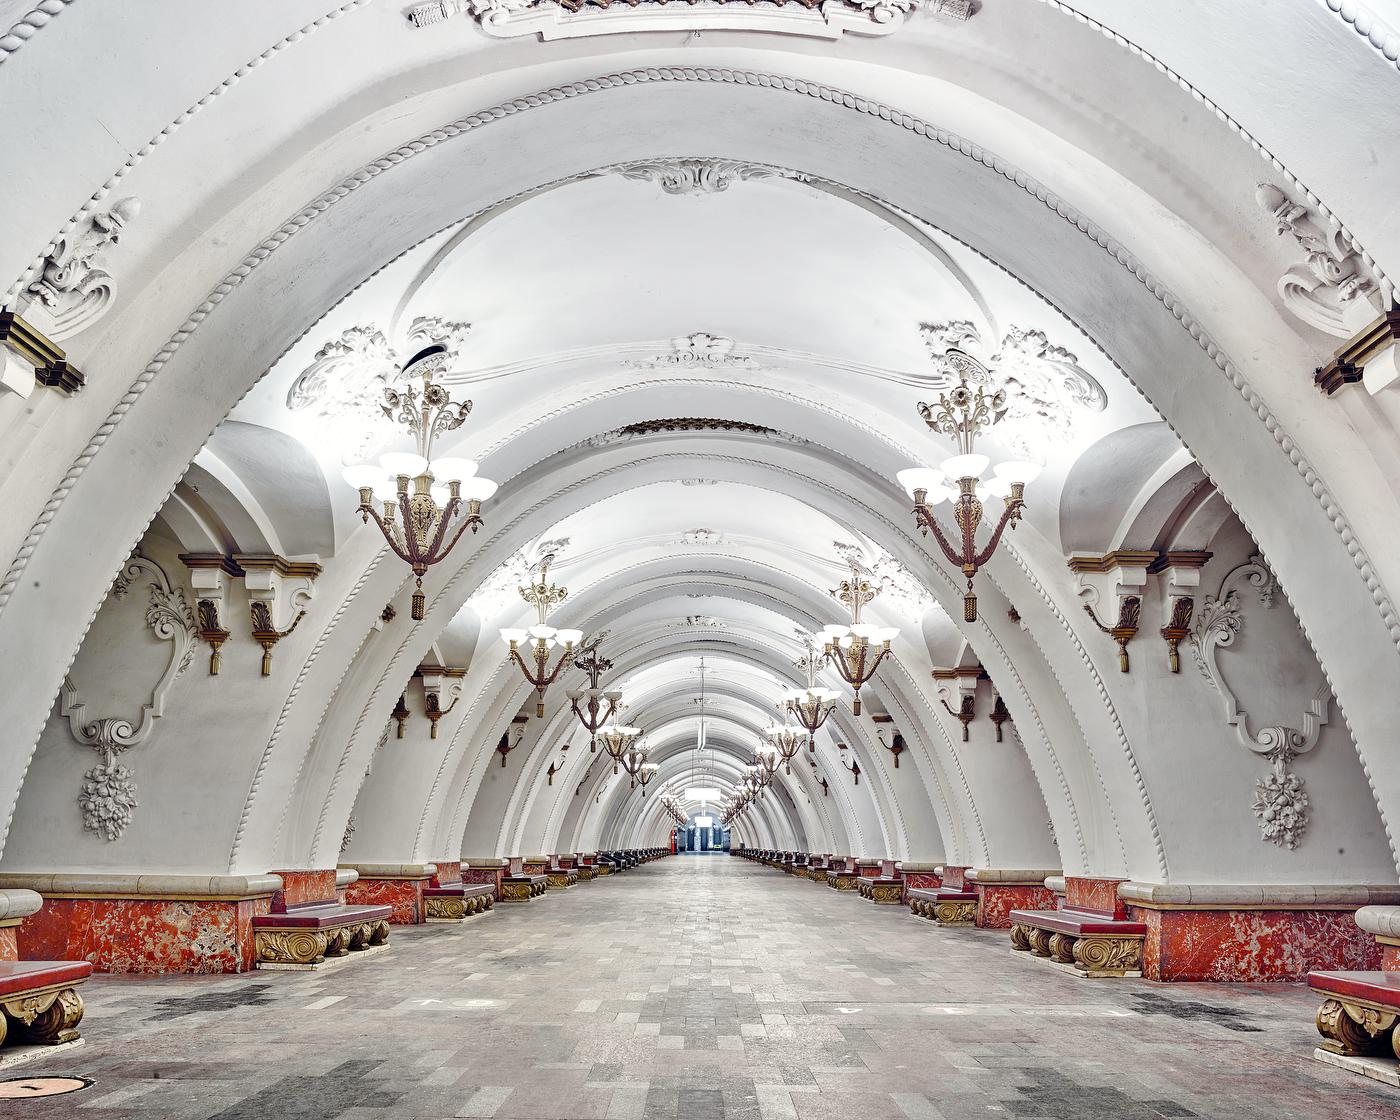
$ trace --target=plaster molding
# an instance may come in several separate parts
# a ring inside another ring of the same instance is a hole
[[[1238,698],[1224,676],[1218,658],[1219,650],[1232,645],[1246,623],[1239,591],[1245,584],[1254,589],[1262,606],[1272,608],[1275,588],[1273,576],[1258,555],[1226,574],[1215,597],[1206,596],[1189,638],[1197,667],[1222,698],[1226,723],[1234,727],[1242,745],[1271,761],[1271,772],[1257,781],[1252,805],[1263,839],[1291,850],[1297,847],[1309,823],[1308,800],[1303,781],[1288,768],[1296,756],[1312,751],[1328,718],[1332,695],[1330,685],[1324,682],[1306,702],[1299,727],[1279,725],[1250,730],[1248,712],[1239,706]]]
[[[410,6],[404,14],[412,27],[419,29],[435,26],[460,15],[473,17],[484,33],[496,39],[537,35],[541,41],[641,32],[700,32],[708,30],[754,31],[835,40],[846,34],[882,37],[900,29],[915,12],[923,11],[962,23],[976,12],[971,0],[825,0],[809,4],[804,0],[774,0],[759,6],[747,0],[691,0],[687,3],[669,3],[665,0],[634,0],[626,5],[612,5],[605,0],[430,0]]]
[[[59,712],[68,722],[70,733],[79,744],[93,748],[100,755],[98,764],[86,772],[79,802],[83,815],[83,829],[102,835],[108,842],[118,840],[131,822],[133,809],[138,805],[133,771],[116,760],[119,754],[144,742],[163,713],[165,700],[176,678],[188,668],[193,656],[197,632],[194,617],[182,590],[173,586],[164,570],[157,563],[138,552],[131,557],[113,585],[112,596],[120,602],[139,581],[150,587],[144,622],[158,640],[172,644],[168,661],[135,723],[123,716],[88,717],[87,707],[71,674],[64,679]]]
[[[1339,226],[1291,199],[1283,190],[1271,183],[1259,183],[1255,201],[1275,222],[1277,236],[1291,237],[1306,260],[1287,269],[1278,282],[1278,292],[1288,310],[1302,322],[1331,335],[1347,339],[1368,327],[1385,308],[1377,283],[1369,274],[1359,254],[1344,240]]]
[[[714,158],[665,158],[619,164],[607,169],[629,180],[656,183],[665,194],[674,196],[723,193],[734,183],[777,179],[788,179],[800,182],[808,180],[806,176],[769,165]]]
[[[6,61],[31,39],[47,26],[55,17],[62,13],[73,0],[43,0],[22,15],[0,38],[0,65]]]
[[[108,270],[110,251],[119,244],[125,227],[140,214],[140,202],[134,196],[117,201],[109,210],[93,213],[71,230],[57,239],[45,256],[40,274],[26,289],[30,300],[24,312],[33,324],[56,341],[70,337],[95,323],[107,313],[116,297],[116,280]]]
[[[688,369],[716,369],[754,366],[751,358],[734,352],[736,344],[734,339],[705,332],[697,332],[670,339],[671,350],[662,349],[648,357],[624,360],[621,364],[627,368],[648,370],[673,368]]]
[[[537,542],[518,550],[486,576],[465,602],[483,619],[492,619],[508,606],[519,604],[519,588],[532,580],[532,572],[547,554],[556,560],[564,554],[571,544],[570,537],[560,537]]]
[[[1318,0],[1321,4],[1361,36],[1388,62],[1400,69],[1400,34],[1386,24],[1360,0]]]

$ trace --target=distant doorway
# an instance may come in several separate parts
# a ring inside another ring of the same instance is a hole
[[[728,831],[713,814],[698,813],[691,816],[685,825],[676,829],[676,852],[686,854],[711,854],[728,852],[730,843],[729,829]]]

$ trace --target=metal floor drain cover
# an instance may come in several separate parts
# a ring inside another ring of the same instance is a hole
[[[24,1099],[62,1095],[79,1091],[88,1087],[93,1083],[92,1079],[80,1077],[61,1076],[17,1077],[0,1081],[0,1099]]]

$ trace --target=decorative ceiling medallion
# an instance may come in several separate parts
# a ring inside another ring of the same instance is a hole
[[[722,159],[679,158],[650,160],[617,165],[612,170],[629,180],[658,183],[663,193],[675,196],[697,194],[717,194],[727,191],[733,183],[777,179],[804,181],[807,177],[767,166]]]
[[[709,546],[716,545],[722,542],[723,538],[722,534],[709,528],[698,528],[681,533],[680,538],[681,543],[692,546]]]
[[[694,628],[724,629],[728,628],[729,622],[709,615],[692,615],[686,617],[685,622],[686,626]]]
[[[413,321],[402,353],[391,345],[384,333],[372,325],[353,326],[326,343],[315,353],[313,362],[294,380],[287,393],[286,404],[289,411],[306,413],[313,422],[334,426],[350,458],[363,458],[382,435],[384,390],[397,383],[406,360],[432,341],[446,346],[453,358],[471,330],[470,324],[420,316]]]
[[[733,353],[737,343],[731,338],[700,332],[670,339],[671,350],[659,352],[646,358],[626,360],[622,365],[632,369],[753,367],[751,358]]]
[[[887,602],[896,606],[901,614],[914,621],[921,620],[926,613],[937,605],[930,591],[909,568],[888,553],[877,549],[872,556],[857,545],[833,541],[833,549],[848,566],[856,567],[877,583]]]
[[[1107,395],[1101,384],[1078,364],[1077,355],[1050,343],[1044,331],[1011,326],[994,354],[969,320],[921,325],[920,332],[938,370],[937,387],[951,389],[965,379],[973,386],[1003,390],[1006,396],[1006,411],[997,428],[1011,448],[1030,457],[1039,457],[1047,432],[1061,433],[1073,428],[1081,413],[1103,411],[1107,406]],[[981,363],[959,361],[960,352],[972,355]]]
[[[511,556],[487,576],[468,599],[466,604],[481,618],[492,618],[506,607],[518,603],[520,598],[518,585],[531,581],[532,571],[544,556],[553,556],[556,563],[570,545],[570,537],[542,541],[536,545],[523,548]]]
[[[545,40],[651,31],[749,30],[834,40],[845,34],[882,37],[899,29],[918,10],[960,22],[969,19],[975,12],[973,0],[684,0],[628,0],[626,4],[605,0],[431,0],[410,6],[405,13],[412,27],[423,28],[439,24],[459,14],[473,16],[487,35],[503,38],[536,35]]]

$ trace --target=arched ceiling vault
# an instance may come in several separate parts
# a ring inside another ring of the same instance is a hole
[[[901,632],[858,717],[844,706],[746,825],[770,844],[1190,882],[1219,872],[1198,825],[1202,792],[1256,780],[1202,679],[1165,673],[1155,620],[1136,641],[1131,675],[1084,606],[1107,608],[1067,564],[1069,553],[1188,548],[1218,555],[1202,596],[1258,550],[1301,634],[1285,669],[1255,681],[1272,703],[1315,669],[1344,716],[1327,723],[1329,775],[1312,778],[1319,805],[1359,797],[1365,812],[1318,814],[1320,842],[1298,855],[1257,843],[1240,857],[1239,882],[1338,875],[1332,852],[1394,872],[1388,821],[1400,808],[1400,761],[1390,749],[1400,626],[1389,592],[1400,582],[1400,534],[1385,425],[1316,394],[1309,376],[1339,342],[1299,319],[1278,282],[1298,257],[1254,195],[1266,177],[1333,231],[1384,302],[1400,221],[1379,199],[1393,160],[1303,106],[1271,103],[1260,75],[1310,72],[1395,116],[1394,74],[1327,4],[1294,4],[1287,36],[1228,6],[1192,3],[1173,16],[1100,3],[988,0],[963,24],[916,14],[888,36],[828,42],[718,30],[678,48],[647,32],[552,42],[491,38],[467,16],[416,31],[392,4],[287,0],[238,17],[146,19],[139,35],[99,7],[77,5],[6,47],[0,85],[17,119],[47,124],[4,179],[15,204],[0,214],[0,271],[18,308],[55,242],[125,196],[141,200],[106,261],[117,278],[110,310],[62,342],[89,382],[77,396],[0,397],[0,647],[11,670],[0,703],[0,842],[43,813],[62,761],[35,745],[64,733],[49,704],[65,677],[102,652],[112,578],[136,544],[178,569],[180,554],[275,552],[321,565],[314,592],[263,678],[182,676],[148,751],[201,736],[222,769],[201,833],[163,855],[138,823],[126,848],[74,847],[75,863],[254,871],[358,859],[389,862],[633,842],[659,828],[658,809],[588,758],[562,694],[582,678],[573,670],[547,693],[543,718],[494,634],[524,617],[512,588],[548,542],[564,541],[552,574],[571,590],[550,621],[599,633],[636,719],[651,733],[662,785],[687,773],[701,656],[713,705],[714,781],[732,785],[801,649],[794,634],[839,619],[840,544],[892,580],[870,614]],[[1030,340],[1094,405],[1050,401],[1020,438],[1047,460],[1024,521],[977,578],[980,618],[961,622],[962,577],[914,528],[893,473],[947,453],[915,411],[942,388],[927,342],[952,323],[993,366]],[[393,373],[418,315],[471,324],[446,382],[474,411],[442,449],[474,456],[502,486],[480,531],[426,577],[427,618],[411,622],[405,568],[357,518],[341,462],[380,449],[361,429],[380,360]],[[450,661],[457,701],[432,738],[381,738],[401,695],[424,701],[418,666]],[[1005,703],[1015,743],[965,742],[939,667],[980,661],[974,704]],[[109,98],[101,117],[38,80],[62,59]],[[167,752],[159,781],[199,786],[198,760]],[[379,330],[378,357],[324,363]],[[664,189],[657,166],[697,175],[694,188]],[[1221,67],[1222,43],[1255,45]],[[495,748],[526,714],[516,750]]]

